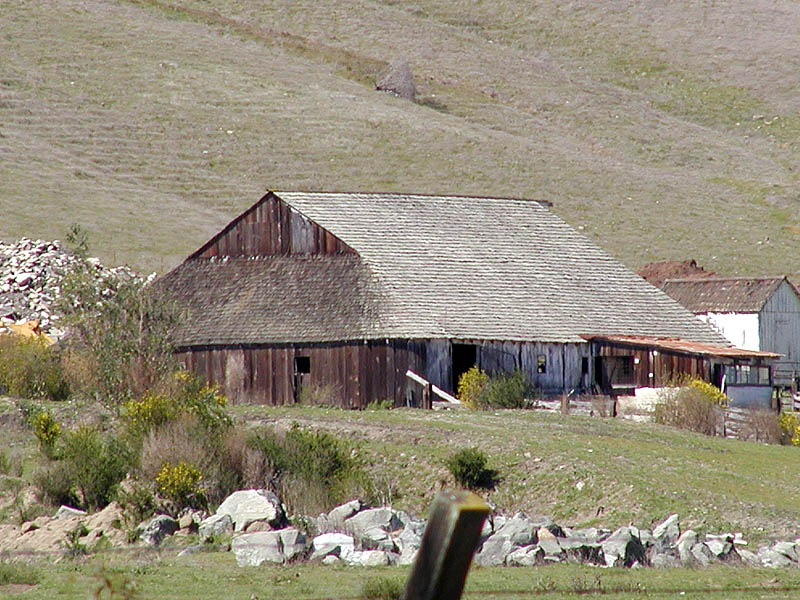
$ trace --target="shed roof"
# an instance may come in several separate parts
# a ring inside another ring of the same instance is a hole
[[[666,293],[694,313],[720,312],[727,313],[758,313],[780,285],[786,278],[782,277],[734,278],[713,277],[704,279],[666,279],[662,288]]]
[[[595,336],[585,336],[588,341],[603,341],[611,343],[670,352],[703,356],[711,356],[738,359],[760,358],[765,359],[778,359],[782,355],[769,352],[748,350],[734,347],[721,347],[717,345],[674,338],[666,338],[647,336],[599,335]]]
[[[582,333],[603,333],[676,337],[728,346],[727,340],[676,302],[635,274],[549,211],[543,203],[522,199],[371,193],[274,192],[278,198],[346,243],[359,255],[335,266],[344,256],[314,261],[260,259],[243,268],[234,259],[220,267],[188,265],[199,258],[188,260],[167,277],[182,280],[182,296],[193,295],[191,280],[206,286],[191,303],[199,309],[217,312],[221,322],[216,332],[210,324],[203,335],[206,343],[222,343],[237,322],[247,323],[253,314],[273,314],[259,307],[262,295],[269,306],[283,292],[291,299],[285,310],[293,316],[313,312],[313,328],[301,318],[278,323],[272,317],[250,323],[252,331],[240,333],[252,343],[278,341],[329,341],[362,337],[475,339],[521,341],[583,342]],[[340,324],[339,303],[349,307]],[[201,283],[213,273],[214,283]],[[343,277],[346,270],[355,269],[348,279]],[[361,317],[357,306],[368,309]],[[355,285],[355,300],[348,296]],[[282,264],[286,272],[274,272]]]

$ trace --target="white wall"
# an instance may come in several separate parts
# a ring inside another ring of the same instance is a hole
[[[759,328],[759,319],[758,314],[752,313],[709,313],[698,315],[698,318],[713,325],[735,346],[744,349],[755,351],[760,351]]]

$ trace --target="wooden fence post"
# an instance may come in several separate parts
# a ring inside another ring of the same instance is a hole
[[[461,596],[472,557],[478,545],[483,524],[489,512],[489,506],[473,492],[442,492],[435,498],[421,544],[405,589],[404,600],[458,600]]]

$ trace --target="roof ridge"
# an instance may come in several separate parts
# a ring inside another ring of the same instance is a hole
[[[787,276],[754,276],[734,277],[713,276],[709,277],[692,277],[666,278],[663,283],[672,282],[686,283],[690,282],[697,283],[723,281],[774,281],[787,279]]]
[[[492,195],[448,194],[425,193],[411,192],[375,192],[353,191],[309,190],[284,190],[272,189],[268,190],[279,197],[283,194],[305,194],[321,196],[367,196],[400,197],[427,198],[456,199],[485,200],[527,202],[534,202],[547,207],[553,207],[553,201],[537,198],[528,198],[512,196]]]

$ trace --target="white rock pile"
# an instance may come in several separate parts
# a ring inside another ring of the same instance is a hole
[[[13,244],[0,241],[0,326],[34,320],[39,322],[42,331],[54,333],[56,338],[60,332],[57,327],[59,315],[55,312],[55,305],[60,296],[62,283],[65,277],[81,265],[81,260],[69,252],[58,240],[52,241],[34,240],[23,238]],[[108,288],[108,282],[116,278],[138,276],[128,267],[105,268],[97,258],[89,258],[88,263],[91,267],[94,280],[99,293]]]

